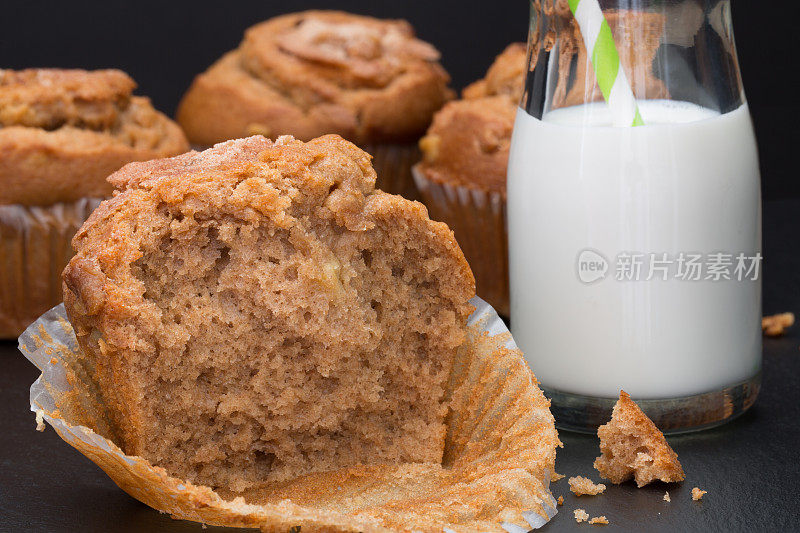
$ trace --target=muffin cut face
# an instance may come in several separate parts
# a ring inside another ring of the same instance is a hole
[[[98,209],[74,241],[78,254],[65,271],[65,303],[84,351],[96,360],[97,378],[125,453],[144,457],[179,478],[237,493],[307,473],[363,463],[440,462],[445,435],[443,390],[457,348],[463,340],[475,281],[448,228],[429,220],[423,206],[373,190],[375,176],[365,152],[333,135],[306,143],[284,138],[275,143],[259,137],[229,142],[202,153],[124,167],[111,180],[124,191]]]

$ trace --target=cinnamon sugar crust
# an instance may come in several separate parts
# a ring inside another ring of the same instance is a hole
[[[53,130],[65,125],[91,129],[106,129],[113,125],[136,85],[130,77],[118,70],[103,70],[93,71],[46,69],[29,69],[20,71],[0,70],[0,126],[25,126]]]
[[[188,149],[187,141],[178,126],[153,108],[149,99],[132,95],[136,83],[120,70],[92,70],[30,69],[20,71],[0,70],[0,193],[0,204],[49,205],[58,202],[71,202],[86,197],[102,197],[110,195],[112,188],[104,179],[127,162],[180,154]]]
[[[272,137],[288,133],[304,141],[325,133],[336,133],[357,143],[403,142],[415,139],[425,130],[433,115],[454,94],[447,86],[450,78],[439,63],[439,53],[433,46],[416,38],[411,26],[404,20],[383,20],[336,11],[306,11],[276,17],[247,29],[240,47],[226,54],[206,71],[197,77],[179,105],[177,119],[193,143],[204,145],[257,133]]]
[[[304,143],[285,136],[276,142],[260,137],[228,142],[201,153],[195,152],[167,160],[130,164],[109,179],[121,191],[98,208],[73,240],[77,254],[64,272],[66,308],[83,351],[94,360],[101,390],[124,452],[143,457],[179,478],[236,493],[305,474],[363,463],[441,462],[444,445],[446,404],[442,396],[456,350],[464,340],[475,280],[448,227],[429,220],[422,205],[374,189],[375,176],[366,153],[337,136],[327,136]]]
[[[603,478],[618,484],[633,478],[639,488],[655,480],[666,482],[677,482],[685,479],[685,475],[676,454],[669,445],[663,435],[653,423],[631,399],[627,393],[620,391],[620,397],[614,407],[611,420],[606,424],[599,427],[598,432],[601,454],[594,462],[594,466]]]

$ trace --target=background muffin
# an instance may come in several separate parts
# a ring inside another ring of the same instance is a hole
[[[443,395],[457,351],[465,339],[475,280],[451,232],[444,224],[431,221],[422,205],[374,189],[376,175],[366,153],[336,135],[328,135],[305,143],[283,136],[274,143],[260,135],[223,143],[201,153],[190,153],[171,159],[129,164],[110,178],[121,191],[97,209],[75,237],[76,254],[64,272],[66,308],[84,353],[94,361],[99,385],[123,450],[163,467],[173,476],[235,493],[308,473],[367,463],[442,462],[448,406]]]
[[[504,50],[489,69],[485,78],[470,85],[462,91],[464,99],[448,103],[436,115],[426,135],[420,142],[424,158],[415,168],[415,180],[433,219],[444,221],[451,227],[475,274],[478,294],[505,316],[509,313],[506,213],[506,174],[510,144],[517,106],[522,95],[526,60],[526,46],[521,43],[513,43]]]
[[[136,83],[123,72],[116,70],[87,71],[79,70],[30,69],[20,71],[0,70],[0,337],[15,337],[40,314],[61,301],[60,274],[72,254],[70,244],[72,236],[101,198],[111,194],[112,188],[104,179],[127,162],[177,154],[188,149],[187,141],[177,125],[153,109],[147,98],[131,96]]]
[[[273,138],[287,133],[305,141],[325,133],[336,133],[362,146],[374,156],[379,178],[378,187],[391,192],[414,196],[409,169],[414,160],[416,140],[423,134],[433,115],[453,94],[448,88],[449,76],[438,63],[439,53],[433,46],[415,38],[412,27],[403,20],[384,20],[332,11],[309,11],[280,16],[249,28],[240,46],[225,55],[195,80],[178,107],[177,118],[192,143],[203,146],[258,133]]]

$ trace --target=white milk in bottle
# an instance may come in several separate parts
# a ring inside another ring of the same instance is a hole
[[[758,374],[761,360],[760,301],[760,192],[757,152],[747,104],[723,114],[690,103],[662,100],[644,100],[639,103],[645,127],[612,127],[608,108],[602,101],[547,111],[539,121],[520,108],[517,115],[509,162],[508,191],[512,333],[545,389],[600,398],[614,398],[621,389],[640,399],[680,398],[717,390],[749,379]]]

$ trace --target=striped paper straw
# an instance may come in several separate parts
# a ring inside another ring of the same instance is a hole
[[[591,59],[598,85],[610,109],[614,126],[637,126],[644,125],[637,103],[630,85],[622,68],[613,35],[600,7],[598,0],[569,0],[569,6],[580,28],[587,51],[591,51]]]

